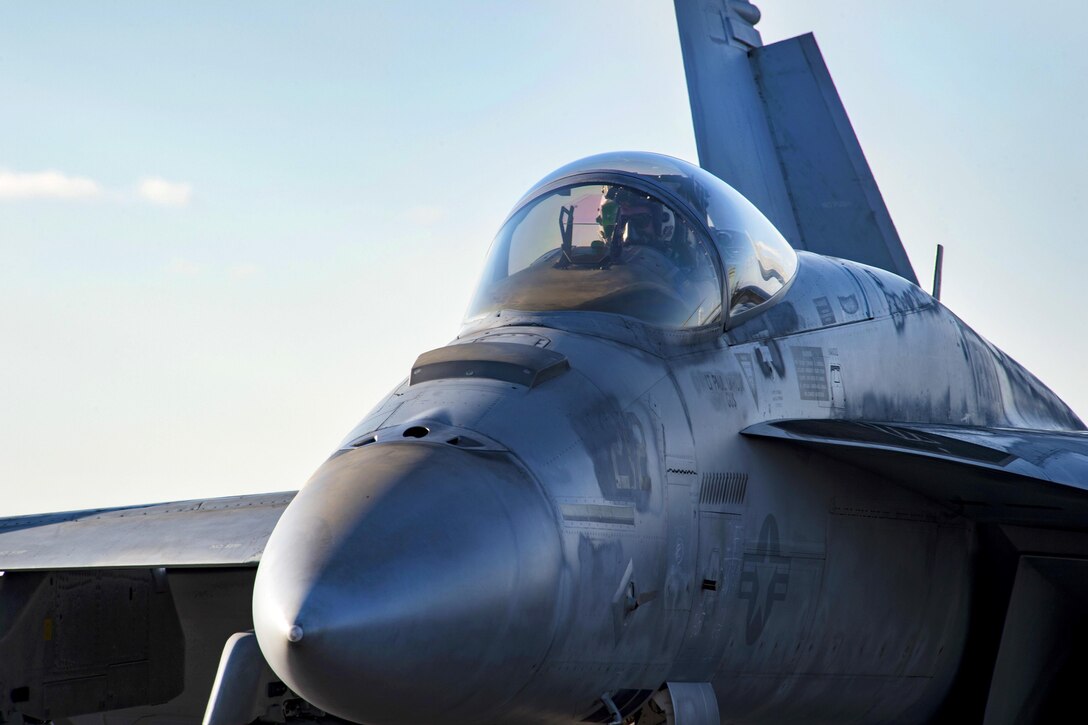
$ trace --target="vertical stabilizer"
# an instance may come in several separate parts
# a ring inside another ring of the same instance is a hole
[[[764,46],[755,25],[761,16],[757,8],[745,0],[675,0],[675,4],[700,164],[738,189],[762,210],[796,248],[849,259],[885,269],[916,283],[917,279],[812,34]]]

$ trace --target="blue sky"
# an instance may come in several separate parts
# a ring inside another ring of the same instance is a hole
[[[0,514],[297,488],[368,408],[406,373],[415,355],[454,336],[490,238],[514,201],[538,178],[570,160],[601,151],[633,147],[696,159],[671,2],[520,3],[5,3],[0,5],[0,323],[6,354],[0,357],[0,475],[8,492]],[[1020,2],[954,3],[923,11],[916,3],[766,1],[760,28],[767,42],[814,30],[919,277],[929,280],[935,243],[946,244],[945,301],[958,314],[1040,376],[1084,416],[1088,399],[1078,368],[1088,352],[1080,279],[1088,259],[1080,213],[1086,199],[1088,55],[1082,36],[1088,9],[1071,2],[1054,2],[1028,19]]]

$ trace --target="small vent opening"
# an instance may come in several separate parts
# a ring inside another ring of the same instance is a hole
[[[748,475],[744,473],[706,473],[703,477],[700,493],[700,504],[715,506],[743,504],[746,498]]]
[[[417,439],[426,437],[430,432],[428,428],[423,426],[412,426],[405,430],[402,435],[406,438],[415,438]]]

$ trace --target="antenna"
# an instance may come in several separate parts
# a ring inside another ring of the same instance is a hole
[[[937,244],[937,248],[934,271],[933,288],[932,296],[939,301],[941,294],[942,276],[944,249],[943,244]]]

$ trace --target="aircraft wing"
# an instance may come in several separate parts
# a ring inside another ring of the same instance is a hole
[[[274,493],[24,516],[0,519],[0,571],[146,567],[198,567],[255,566],[259,561],[269,535],[295,492]]]
[[[0,720],[23,722],[22,714],[44,721],[84,722],[82,714],[124,710],[126,715],[110,722],[201,722],[216,673],[220,654],[232,634],[252,629],[251,599],[255,571],[270,534],[295,492],[276,493],[0,518],[0,637],[5,653],[0,674],[9,695],[0,705]],[[290,694],[270,692],[253,707],[277,704]]]
[[[781,420],[753,425],[742,432],[746,436],[787,441],[811,448],[879,474],[934,499],[944,501],[969,518],[983,522],[1088,528],[1088,432],[1073,432],[831,420]]]

